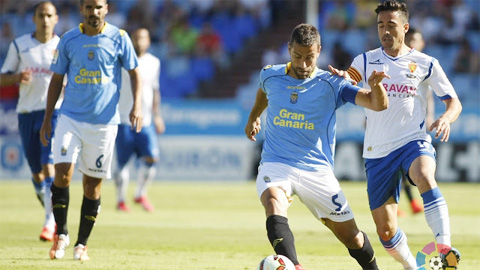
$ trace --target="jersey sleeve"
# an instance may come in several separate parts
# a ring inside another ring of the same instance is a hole
[[[138,60],[131,40],[128,34],[128,33],[123,30],[120,30],[122,34],[121,35],[122,40],[123,52],[120,56],[122,65],[126,70],[131,70],[135,69],[138,65]]]
[[[267,94],[267,89],[264,87],[264,83],[267,76],[266,71],[273,66],[269,65],[268,65],[263,68],[262,69],[259,76],[259,88],[261,88],[264,93]]]
[[[426,83],[431,86],[432,89],[438,97],[442,100],[450,99],[458,97],[451,83],[448,79],[444,71],[437,60],[434,57],[430,67],[429,73],[424,81]]]
[[[69,61],[66,45],[65,38],[61,38],[54,55],[51,66],[50,65],[50,70],[58,74],[62,75],[66,74],[68,69]]]
[[[155,58],[156,60],[156,69],[155,76],[153,84],[153,88],[158,91],[160,88],[160,80],[161,64],[160,60]]]
[[[5,61],[2,67],[0,72],[3,73],[16,73],[19,66],[20,60],[19,55],[18,48],[15,42],[11,42],[9,46],[9,47]]]
[[[348,69],[347,71],[349,75],[352,79],[358,83],[360,83],[365,77],[365,72],[366,68],[365,64],[366,64],[365,54],[363,54],[356,57],[355,57],[351,65]]]

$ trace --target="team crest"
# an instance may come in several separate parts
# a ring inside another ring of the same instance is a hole
[[[93,60],[95,55],[94,56],[94,51],[92,50],[91,49],[88,53],[88,58],[89,60]]]
[[[271,181],[271,180],[268,176],[264,176],[263,179],[265,183],[270,183]]]
[[[294,91],[295,92],[292,92],[290,97],[290,101],[292,104],[296,104],[298,99],[298,92]]]
[[[61,155],[64,156],[66,156],[67,152],[67,149],[64,147],[62,147],[61,151]]]
[[[55,51],[54,49],[52,63],[55,64],[56,64],[58,59],[59,53],[57,49]]]
[[[408,66],[411,73],[414,73],[417,68],[417,64],[414,62],[410,62]]]

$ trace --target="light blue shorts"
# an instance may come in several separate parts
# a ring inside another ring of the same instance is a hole
[[[401,183],[401,173],[404,172],[408,179],[413,184],[408,175],[408,171],[413,161],[418,157],[423,155],[430,156],[435,160],[436,153],[432,144],[427,141],[419,140],[410,142],[386,156],[381,158],[373,159],[366,159],[365,163],[367,179],[367,190],[369,198],[370,209],[373,210],[383,205],[392,195],[397,203],[400,197]]]

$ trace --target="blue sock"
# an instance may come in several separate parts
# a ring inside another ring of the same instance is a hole
[[[426,220],[434,235],[437,245],[444,245],[450,248],[451,244],[450,236],[451,238],[449,217],[448,208],[446,202],[443,196],[438,187],[433,189],[423,193],[421,195],[423,199],[425,216]]]

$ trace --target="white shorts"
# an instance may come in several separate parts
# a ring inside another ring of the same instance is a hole
[[[113,125],[91,124],[77,121],[65,115],[59,115],[58,122],[55,131],[55,139],[53,145],[53,149],[54,163],[76,163],[80,154],[79,171],[88,176],[105,179],[111,178],[111,166],[118,125]]]
[[[317,219],[325,218],[337,222],[343,222],[353,219],[354,215],[336,178],[330,169],[315,171],[306,171],[281,163],[266,162],[259,166],[259,171],[256,182],[258,196],[260,197],[265,190],[270,187],[280,187],[284,190],[288,200],[291,201],[292,195],[297,195]]]

